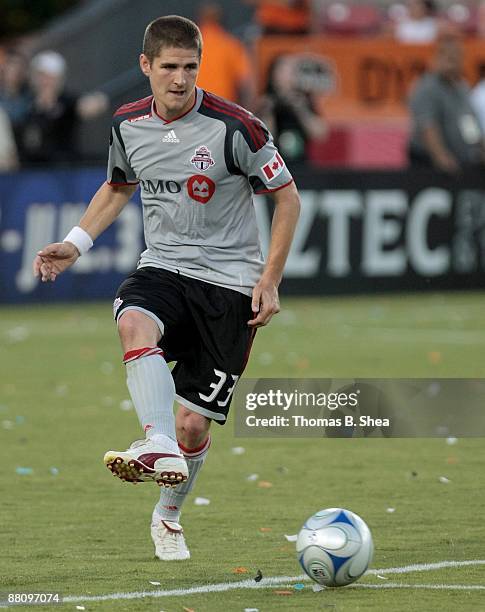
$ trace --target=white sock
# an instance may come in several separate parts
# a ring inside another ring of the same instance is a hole
[[[208,437],[200,447],[193,449],[188,449],[179,444],[180,449],[184,455],[186,460],[189,472],[189,476],[187,481],[173,489],[163,488],[160,491],[160,499],[156,506],[156,510],[162,519],[179,523],[181,512],[181,508],[188,494],[192,489],[205,460],[209,450],[211,442],[211,438],[209,434]]]
[[[127,385],[142,428],[148,437],[152,437],[161,434],[170,438],[176,443],[175,422],[173,407],[175,396],[175,385],[170,371],[163,357],[163,352],[156,347],[138,349],[127,352],[124,357],[127,374]]]

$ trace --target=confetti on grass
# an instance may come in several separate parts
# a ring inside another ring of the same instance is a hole
[[[149,581],[150,584],[154,586],[161,586],[161,582],[155,581]]]
[[[258,487],[261,488],[266,488],[264,489],[272,488],[273,486],[273,484],[271,482],[267,481],[261,481],[259,482],[258,483]]]
[[[112,362],[103,362],[100,367],[100,369],[101,373],[107,376],[112,374],[113,373],[115,368]]]
[[[233,447],[231,450],[232,454],[235,455],[241,455],[245,453],[245,448],[243,447]]]
[[[6,334],[8,340],[12,343],[22,342],[28,339],[30,335],[30,331],[26,327],[18,326],[8,330]]]
[[[445,484],[447,484],[451,482],[451,480],[444,476],[440,476],[439,478],[439,482]]]
[[[194,501],[194,504],[198,506],[205,506],[210,504],[210,500],[208,498],[200,497],[196,497]]]
[[[255,473],[247,476],[246,480],[252,482],[258,481],[259,475]]]
[[[288,542],[296,542],[298,537],[298,535],[296,534],[292,535],[288,535],[284,534],[286,535],[284,536]]]
[[[29,475],[33,474],[33,469],[30,467],[17,467],[16,469],[16,473],[19,475]]]
[[[255,578],[254,576],[254,581],[256,582],[260,582],[262,580],[263,576],[261,570],[258,569]]]
[[[67,385],[65,384],[58,384],[55,389],[55,394],[61,397],[66,397],[69,393],[69,389]]]
[[[268,352],[264,352],[259,355],[258,360],[260,364],[260,365],[267,366],[273,363],[274,359],[274,355]]]
[[[438,351],[431,351],[429,352],[428,353],[428,360],[431,364],[435,365],[440,363],[442,360],[442,354]]]
[[[248,573],[248,569],[244,567],[235,567],[232,571],[232,573],[237,574],[239,574]]]

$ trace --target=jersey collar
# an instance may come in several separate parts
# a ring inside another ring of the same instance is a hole
[[[158,113],[156,107],[155,99],[153,96],[152,105],[152,116],[162,121],[165,125],[170,124],[183,118],[190,116],[198,110],[201,104],[203,96],[203,92],[200,88],[196,87],[195,92],[195,96],[193,105],[186,111],[182,114],[170,120],[167,120]]]

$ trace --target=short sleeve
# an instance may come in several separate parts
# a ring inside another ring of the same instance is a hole
[[[293,179],[283,159],[275,145],[272,137],[263,125],[265,131],[269,136],[266,142],[259,149],[255,151],[249,146],[247,141],[240,131],[235,131],[233,138],[233,153],[235,164],[248,179],[255,193],[260,194],[275,191],[291,183]]]
[[[120,130],[120,125],[114,122],[111,129],[107,175],[107,183],[113,185],[120,185],[137,184],[138,182],[135,174],[128,161]]]

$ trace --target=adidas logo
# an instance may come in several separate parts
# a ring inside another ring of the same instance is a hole
[[[180,141],[178,137],[176,135],[174,131],[175,130],[171,130],[163,137],[162,142],[164,142],[179,143]]]

